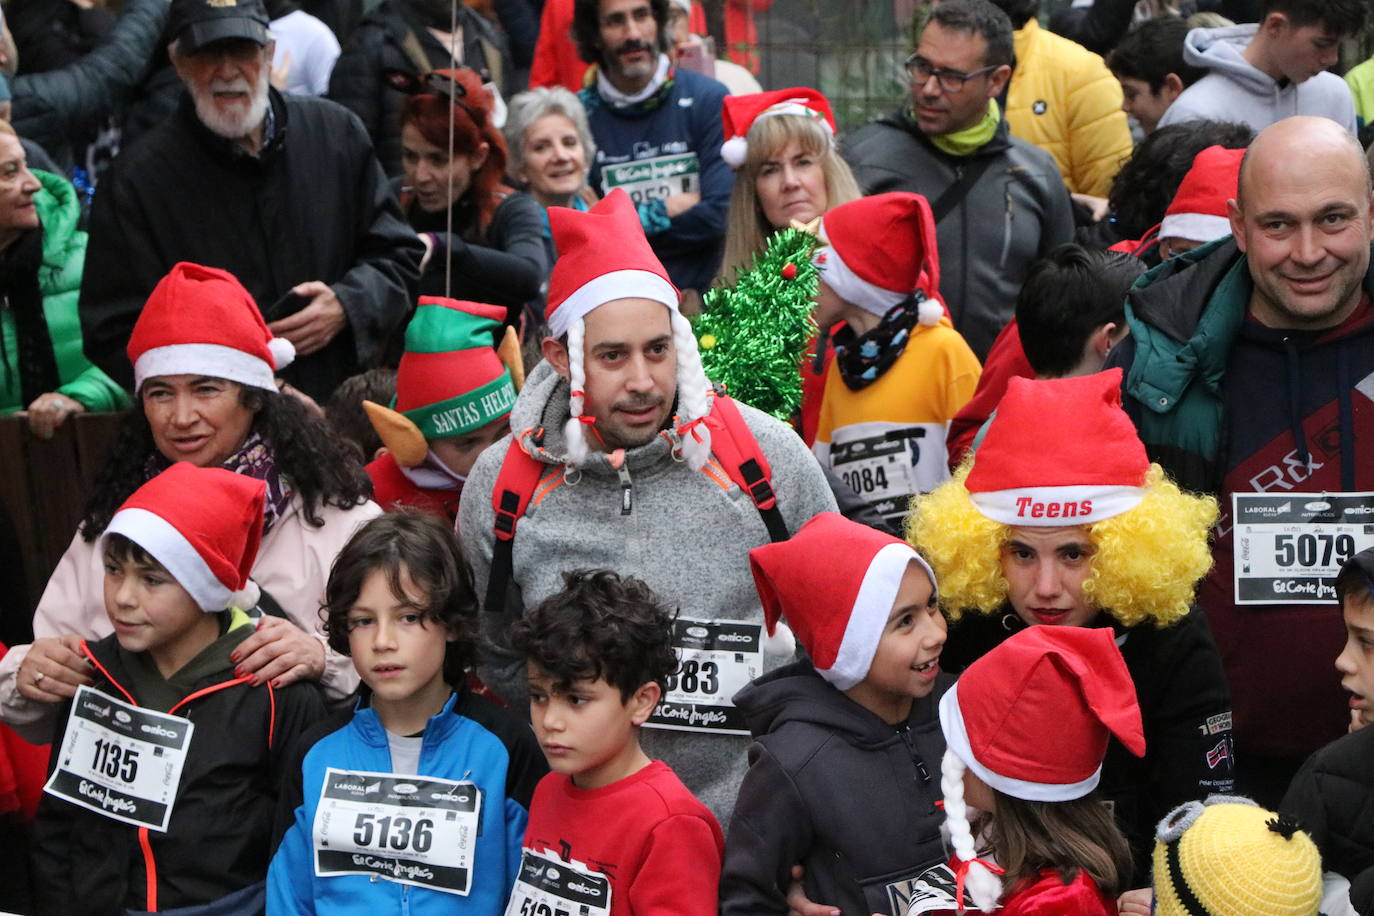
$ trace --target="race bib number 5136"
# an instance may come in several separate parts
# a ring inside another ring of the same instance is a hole
[[[316,876],[373,874],[395,881],[465,896],[470,891],[481,804],[480,792],[473,783],[435,778],[328,768],[313,826]]]

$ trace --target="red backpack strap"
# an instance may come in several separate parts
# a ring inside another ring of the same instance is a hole
[[[759,513],[773,542],[786,541],[790,535],[777,504],[776,496],[771,484],[771,468],[763,451],[732,399],[719,394],[713,398],[712,410],[704,421],[711,431],[712,452],[732,481],[748,494]]]
[[[514,538],[518,522],[525,512],[541,477],[547,466],[527,453],[520,445],[521,435],[512,438],[492,492],[494,513],[493,528],[493,556],[489,573],[485,609],[490,612],[500,611],[504,605],[506,589],[513,572],[512,558]]]

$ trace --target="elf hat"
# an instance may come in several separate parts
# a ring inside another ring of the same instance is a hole
[[[1089,376],[1040,380],[1013,377],[979,448],[965,483],[973,505],[987,518],[1007,525],[1045,527],[1094,523],[1128,511],[1140,503],[1150,462],[1133,425],[1121,407],[1121,369],[1115,368]]]
[[[204,612],[219,612],[234,604],[234,593],[244,589],[263,534],[265,481],[219,468],[199,468],[187,462],[177,462],[138,488],[122,505],[102,535],[121,534],[146,551],[188,592]]]
[[[761,119],[779,115],[792,115],[820,122],[833,144],[836,126],[830,103],[823,94],[811,88],[790,88],[766,92],[726,96],[723,101],[722,116],[725,139],[721,149],[721,157],[733,169],[739,169],[747,159],[748,147],[747,136],[753,125]]]
[[[549,281],[546,317],[552,337],[565,337],[569,363],[571,417],[565,427],[569,465],[580,465],[590,452],[585,426],[594,426],[594,419],[582,416],[585,406],[583,351],[585,315],[607,302],[628,298],[641,298],[662,303],[669,311],[677,362],[678,412],[675,423],[683,457],[691,468],[698,471],[710,457],[710,433],[702,420],[710,413],[709,384],[702,370],[696,340],[688,321],[680,314],[680,295],[645,237],[637,211],[624,189],[615,189],[586,212],[553,206],[548,210],[553,241],[559,253]]]
[[[941,784],[950,839],[960,863],[958,870],[979,910],[991,910],[1003,888],[993,869],[976,856],[963,793],[963,771],[970,768],[986,785],[1009,796],[1030,801],[1062,802],[1084,797],[1098,784],[1109,735],[1115,735],[1136,757],[1145,752],[1142,721],[1133,683],[1110,628],[1033,626],[1016,633],[969,666],[940,700],[940,719],[947,746],[942,765]]]
[[[509,415],[520,381],[512,371],[510,347],[516,347],[514,365],[519,368],[518,341],[513,341],[513,330],[508,328],[499,352],[495,347],[495,335],[500,333],[506,310],[497,306],[436,297],[422,297],[405,333],[405,349],[397,370],[396,396],[390,408],[366,400],[362,404],[380,438],[401,466],[414,467],[425,461],[430,441],[462,435]]]
[[[854,200],[829,210],[822,219],[821,239],[829,246],[818,250],[812,261],[823,270],[822,279],[840,298],[880,317],[917,291],[930,292],[919,308],[919,323],[929,326],[937,324],[946,311],[938,298],[939,266],[934,219],[926,197],[909,192],[890,192]]]
[[[909,563],[917,563],[935,587],[936,577],[924,560],[905,542],[832,512],[823,512],[810,519],[791,539],[754,548],[748,555],[769,635],[774,634],[784,616],[819,674],[841,691],[849,689],[865,679]]]
[[[1324,895],[1320,853],[1309,836],[1287,817],[1264,809],[1244,797],[1213,795],[1203,803],[1193,801],[1176,808],[1159,823],[1154,858],[1155,912],[1160,916],[1316,916]]]
[[[1236,198],[1240,166],[1245,150],[1224,148],[1215,144],[1199,152],[1166,211],[1158,233],[1159,238],[1177,237],[1204,244],[1232,233],[1227,213],[1227,201]]]
[[[272,337],[253,298],[232,274],[220,269],[180,261],[157,284],[140,313],[125,350],[134,370],[136,392],[149,377],[186,374],[220,378],[276,392],[275,375],[291,363],[296,353],[289,339]]]

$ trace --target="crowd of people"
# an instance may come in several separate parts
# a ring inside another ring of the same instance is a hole
[[[894,29],[918,23],[893,111],[845,132],[821,87],[765,86],[767,0],[493,0],[489,5],[423,0],[128,0],[118,14],[91,0],[6,0],[0,35],[0,413],[21,415],[24,435],[51,438],[81,412],[121,412],[116,438],[36,607],[0,597],[11,646],[0,645],[0,911],[191,914],[445,912],[515,916],[1006,913],[1010,916],[1372,916],[1374,906],[1374,219],[1374,62],[1343,61],[1371,19],[1365,0],[1082,0],[1050,10],[1035,0],[935,0],[891,9]],[[801,397],[781,411],[708,378],[695,318],[750,281],[756,354],[800,300],[810,341],[783,370]]]

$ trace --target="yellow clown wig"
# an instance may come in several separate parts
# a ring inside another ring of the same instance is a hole
[[[1091,558],[1091,573],[1083,587],[1084,594],[1098,609],[1104,609],[1124,625],[1131,626],[1148,620],[1165,627],[1188,614],[1196,585],[1213,564],[1207,536],[1219,513],[1214,498],[1186,493],[1168,478],[1158,464],[1151,464],[1143,485],[1144,495],[1132,509],[1083,526],[1096,551]],[[965,611],[993,614],[1008,599],[1008,585],[1001,568],[1002,553],[1014,526],[987,518],[975,505],[965,484],[973,463],[971,458],[945,483],[930,493],[914,498],[908,520],[907,539],[928,560],[939,580],[942,602],[949,617],[957,620]]]

